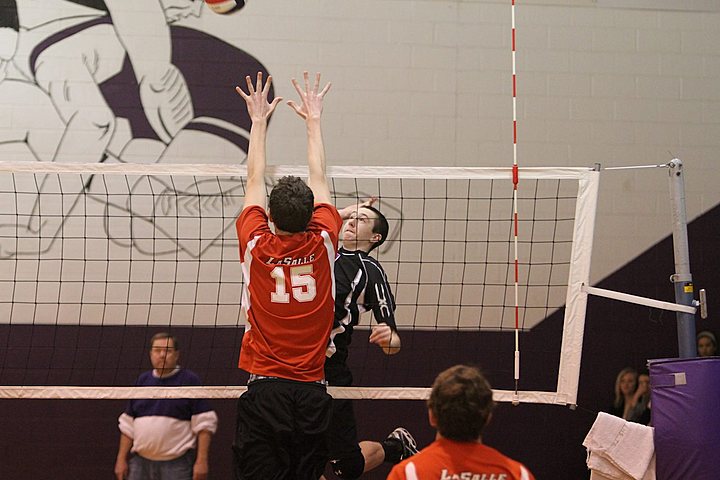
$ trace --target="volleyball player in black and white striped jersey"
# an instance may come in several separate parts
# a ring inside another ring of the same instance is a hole
[[[385,241],[389,231],[389,225],[383,214],[372,206],[374,198],[359,205],[353,205],[340,210],[341,217],[347,221],[341,233],[343,244],[338,253],[335,264],[335,318],[325,365],[325,378],[330,386],[351,386],[353,378],[347,362],[353,329],[358,323],[362,313],[372,311],[377,324],[373,326],[369,341],[377,345],[389,356],[400,351],[401,344],[394,317],[395,301],[384,271],[379,262],[368,254]],[[394,464],[417,452],[416,442],[404,428],[398,427],[382,442],[358,441],[352,402],[348,400],[333,400],[333,414],[329,434],[330,459],[333,470],[338,477],[345,479],[355,479],[386,461]]]

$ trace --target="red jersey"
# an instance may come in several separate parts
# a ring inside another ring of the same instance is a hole
[[[491,447],[475,442],[461,442],[440,438],[435,441],[418,453],[396,465],[386,479],[391,480],[534,480],[534,476],[520,463],[507,457]]]
[[[240,353],[239,367],[253,374],[277,377],[306,382],[321,380],[324,376],[325,353],[334,317],[334,263],[342,220],[334,206],[327,204],[317,204],[306,231],[290,235],[276,235],[271,232],[265,210],[258,205],[243,209],[236,223],[244,281],[242,297],[242,306],[247,320]]]

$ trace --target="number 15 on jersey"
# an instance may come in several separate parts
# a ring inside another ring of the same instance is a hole
[[[289,266],[290,280],[290,285],[293,298],[299,302],[308,302],[313,300],[316,295],[316,286],[315,279],[312,275],[313,269],[312,263],[303,265]],[[271,276],[275,281],[275,289],[270,295],[272,303],[290,303],[290,295],[287,291],[285,269],[281,266],[276,266],[271,272]]]

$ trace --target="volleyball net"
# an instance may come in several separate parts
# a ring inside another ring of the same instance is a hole
[[[212,165],[0,163],[0,398],[141,398],[174,396],[237,397],[246,377],[235,367],[244,326],[240,305],[242,277],[234,222],[244,203],[245,166]],[[358,387],[332,390],[334,395],[346,398],[425,398],[436,372],[455,363],[480,364],[496,388],[495,400],[543,403],[574,404],[577,396],[586,300],[582,286],[588,282],[599,172],[586,168],[521,168],[517,202],[519,285],[515,286],[512,168],[370,167],[328,167],[334,202],[340,208],[375,196],[391,227],[388,241],[375,253],[387,273],[397,303],[396,319],[404,346],[398,355],[387,357],[356,332],[351,350],[351,363]],[[148,369],[148,338],[161,330],[179,337],[182,365],[199,373],[208,387],[153,390],[130,387],[139,373]],[[513,356],[517,309],[521,342],[520,391],[513,391]],[[306,176],[306,167],[268,167],[268,188],[282,175]],[[534,346],[530,333],[553,324],[552,341]],[[373,321],[367,313],[360,327],[367,330]]]

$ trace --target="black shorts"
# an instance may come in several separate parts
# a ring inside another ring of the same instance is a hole
[[[352,400],[342,399],[334,399],[333,404],[330,428],[328,434],[328,440],[330,451],[330,460],[336,460],[343,458],[351,458],[360,452],[355,418]],[[352,386],[352,375],[350,370],[344,365],[330,369],[326,363],[325,375],[329,385],[334,386]]]
[[[270,480],[317,479],[322,475],[328,459],[327,436],[330,420],[332,399],[324,386],[316,383],[305,383],[279,379],[265,379],[250,383],[247,391],[238,399],[237,408],[236,436],[233,448],[236,479],[241,480],[266,479]]]

